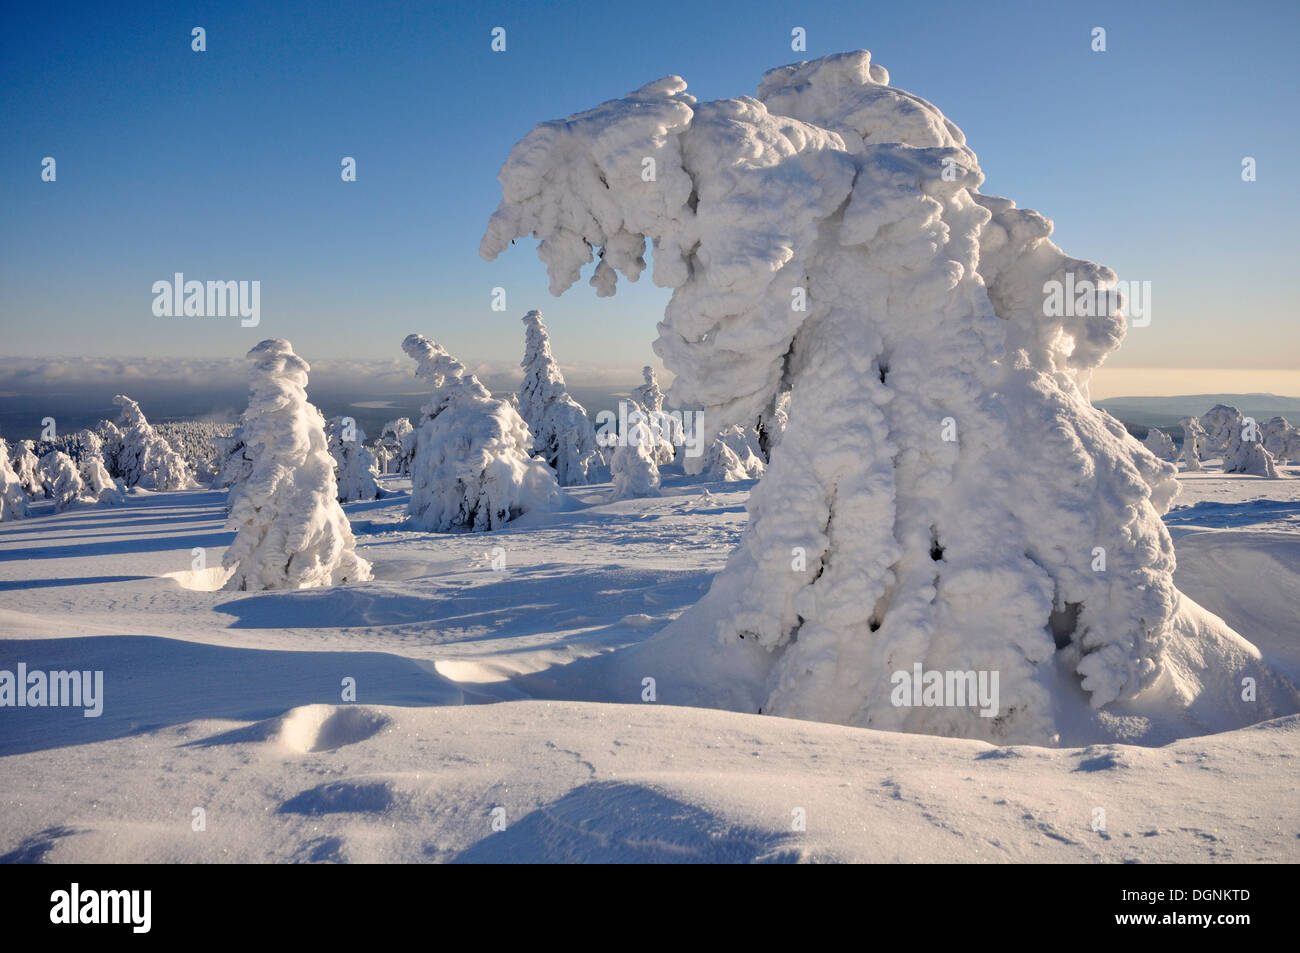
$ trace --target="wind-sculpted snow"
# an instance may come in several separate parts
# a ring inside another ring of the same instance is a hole
[[[371,579],[371,564],[357,555],[350,525],[338,501],[333,459],[328,450],[323,416],[306,398],[309,364],[294,353],[288,340],[267,339],[248,352],[251,374],[250,401],[242,419],[242,438],[252,471],[230,489],[229,526],[238,533],[223,557],[223,566],[234,571],[224,587],[231,590],[303,589]]]
[[[711,428],[740,427],[778,435],[766,475],[752,493],[745,536],[703,601],[662,636],[689,653],[723,653],[731,684],[717,685],[717,703],[810,719],[1010,741],[1050,740],[1062,669],[1097,707],[1139,697],[1187,707],[1211,679],[1229,685],[1249,654],[1219,621],[1203,622],[1173,586],[1174,551],[1160,518],[1177,492],[1174,467],[1157,459],[1087,399],[1088,376],[1125,337],[1126,322],[1110,268],[1068,257],[1050,241],[1051,221],[1006,199],[978,194],[983,175],[960,130],[927,101],[887,85],[889,76],[861,50],[768,71],[756,96],[698,104],[672,76],[563,121],[542,123],[517,144],[500,172],[503,199],[484,236],[480,253],[493,259],[518,237],[534,234],[556,295],[570,287],[599,250],[592,284],[600,295],[614,294],[618,272],[636,281],[648,238],[654,244],[654,283],[674,289],[654,347],[675,377],[669,396],[679,406],[702,406]],[[892,676],[918,665],[928,671],[998,673],[1001,703],[988,717],[971,705],[900,702]],[[1052,285],[1092,289],[1087,301],[1058,317],[1046,304]]]
[[[422,408],[423,417],[417,429],[416,451],[411,468],[412,490],[408,509],[413,527],[430,531],[470,530],[491,531],[529,510],[547,507],[557,502],[559,492],[554,473],[543,460],[530,456],[531,435],[523,419],[508,402],[494,398],[468,369],[439,345],[416,333],[403,340],[403,351],[417,363],[416,376],[434,388],[430,399]]]

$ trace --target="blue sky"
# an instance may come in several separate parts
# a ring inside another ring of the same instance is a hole
[[[964,130],[987,175],[986,192],[1007,195],[1057,221],[1056,240],[1071,254],[1107,263],[1127,279],[1153,282],[1152,324],[1131,332],[1114,368],[1300,368],[1300,328],[1291,291],[1300,203],[1290,163],[1300,154],[1296,3],[799,3],[614,3],[544,4],[47,4],[10,8],[0,38],[0,331],[0,355],[238,356],[263,336],[284,336],[311,358],[400,358],[400,339],[417,329],[472,362],[519,360],[522,314],[533,306],[545,311],[561,361],[592,368],[646,363],[667,293],[644,279],[603,300],[583,282],[555,300],[528,241],[490,265],[477,256],[478,241],[499,197],[496,173],[512,145],[538,121],[563,117],[672,72],[703,100],[752,93],[769,67],[846,49],[869,48],[897,84],[933,101]],[[151,285],[179,271],[198,279],[256,279],[262,282],[262,325],[243,330],[235,320],[154,318]],[[1258,162],[1258,182],[1242,183],[1239,163],[1248,154]],[[509,311],[489,310],[492,287],[508,288]],[[340,181],[341,157],[357,158],[358,182]],[[789,49],[794,25],[807,29],[808,53]],[[494,26],[507,28],[507,52],[488,48]],[[207,29],[207,52],[189,48],[193,26]],[[1107,52],[1089,49],[1094,26],[1107,29]],[[39,179],[44,156],[57,159],[57,182]]]

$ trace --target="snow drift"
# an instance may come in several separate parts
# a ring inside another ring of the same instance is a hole
[[[674,289],[654,346],[675,379],[669,394],[678,406],[702,406],[711,427],[779,432],[766,474],[751,495],[744,538],[704,599],[657,638],[704,703],[872,727],[1035,743],[1054,737],[1060,708],[1077,695],[1096,709],[1125,703],[1185,714],[1204,696],[1222,699],[1259,658],[1250,646],[1174,588],[1174,546],[1160,519],[1178,490],[1174,470],[1088,402],[1088,376],[1126,336],[1126,322],[1110,268],[1067,256],[1049,239],[1053,223],[1038,213],[977,191],[984,177],[959,128],[926,100],[888,85],[889,74],[860,50],[770,70],[754,96],[698,104],[674,75],[565,120],[541,123],[514,147],[500,174],[503,196],[479,249],[488,260],[531,232],[558,296],[599,253],[590,283],[601,297],[615,293],[618,275],[637,281],[652,240],[655,284]],[[994,717],[964,704],[897,704],[893,676],[919,667],[927,672],[998,673],[1001,697]],[[1241,724],[1292,707],[1294,690],[1271,682],[1251,709],[1230,708]],[[1049,289],[1083,289],[1064,316],[1045,306]]]

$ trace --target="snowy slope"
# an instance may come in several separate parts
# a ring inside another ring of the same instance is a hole
[[[346,506],[363,557],[374,564],[375,581],[327,589],[266,593],[221,592],[221,569],[194,570],[195,548],[216,568],[228,543],[221,492],[134,493],[122,508],[73,510],[0,526],[0,667],[103,669],[106,699],[99,719],[66,709],[0,708],[0,855],[11,860],[738,860],[1075,861],[1300,860],[1300,807],[1293,795],[1300,720],[1286,716],[1255,727],[1146,747],[1110,744],[996,748],[981,742],[883,732],[673,705],[676,673],[639,664],[645,641],[698,600],[740,536],[749,484],[699,484],[676,474],[658,498],[605,503],[610,485],[578,488],[558,513],[528,515],[497,533],[449,535],[402,530],[407,482],[389,477],[390,498]],[[1178,546],[1179,588],[1253,641],[1273,668],[1297,674],[1300,573],[1300,482],[1224,475],[1214,469],[1188,477],[1167,522]],[[656,677],[657,702],[642,702],[643,677]],[[356,679],[356,703],[341,702],[343,679]],[[195,807],[205,810],[206,831],[190,829]],[[1097,808],[1105,810],[1105,831],[1092,829]],[[807,830],[793,830],[802,807]]]

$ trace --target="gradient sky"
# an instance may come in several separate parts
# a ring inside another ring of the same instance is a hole
[[[469,362],[519,360],[524,310],[543,309],[562,363],[587,367],[635,367],[653,359],[650,345],[668,293],[643,279],[602,300],[583,282],[555,300],[529,239],[489,265],[476,254],[484,226],[500,197],[496,174],[511,146],[537,122],[566,116],[670,73],[682,75],[702,100],[753,93],[765,68],[841,50],[867,47],[895,83],[934,102],[963,129],[988,178],[982,191],[1009,196],[1055,220],[1055,240],[1070,254],[1107,263],[1126,279],[1153,282],[1152,325],[1133,329],[1109,367],[1128,376],[1121,393],[1283,389],[1300,365],[1300,333],[1293,293],[1300,201],[1291,166],[1300,151],[1297,3],[957,3],[615,2],[577,4],[129,3],[10,5],[0,37],[0,355],[238,356],[263,337],[286,336],[306,358],[399,358],[402,336],[420,330]],[[178,271],[190,278],[262,281],[262,326],[243,330],[234,319],[155,318],[151,285]],[[1216,388],[1195,388],[1185,369],[1217,368]],[[489,310],[492,287],[508,288],[509,311]],[[358,159],[358,182],[339,180],[344,155]],[[794,25],[807,29],[808,53],[789,49]],[[1257,158],[1258,182],[1241,182],[1241,159]],[[505,54],[488,48],[494,26],[508,29]],[[1094,26],[1107,29],[1108,52],[1089,49]],[[39,178],[44,156],[57,158],[57,183]],[[207,29],[207,52],[189,48],[194,25]]]

